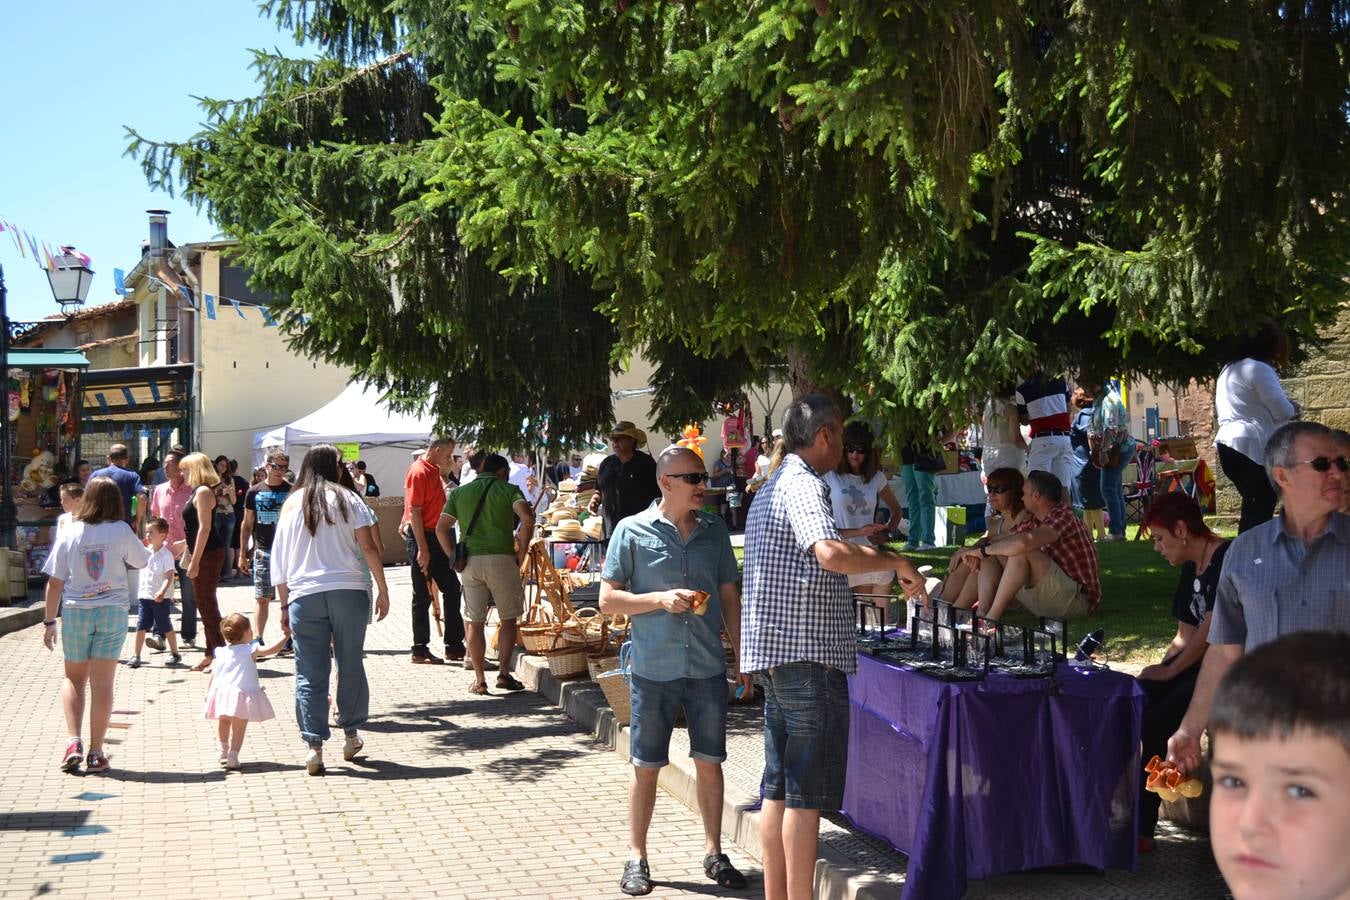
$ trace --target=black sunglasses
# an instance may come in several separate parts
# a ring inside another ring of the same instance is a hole
[[[1301,465],[1306,464],[1312,467],[1316,471],[1320,473],[1327,473],[1334,464],[1344,474],[1350,467],[1350,463],[1345,455],[1333,458],[1320,456],[1310,460],[1299,461],[1294,465]]]
[[[870,451],[870,447],[858,444],[845,444],[844,447],[845,452],[850,453],[866,453]]]
[[[286,464],[269,463],[268,468],[279,470],[283,470],[283,471],[287,468]]]
[[[988,493],[993,494],[1000,494],[1007,493],[1013,490],[1013,488],[1009,486],[988,486],[987,489]]]
[[[690,485],[694,486],[705,483],[710,479],[706,472],[690,472],[688,473],[667,473],[673,478],[681,480]]]

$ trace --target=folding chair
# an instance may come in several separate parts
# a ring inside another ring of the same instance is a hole
[[[1126,512],[1126,520],[1140,525],[1135,540],[1144,540],[1150,537],[1149,529],[1143,521],[1143,515],[1151,499],[1154,485],[1154,469],[1157,456],[1151,448],[1140,448],[1136,459],[1137,471],[1136,480],[1133,484],[1129,493],[1125,494]]]

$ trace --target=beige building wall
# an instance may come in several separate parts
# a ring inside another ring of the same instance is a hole
[[[195,417],[202,450],[210,455],[224,454],[248,466],[254,433],[282,425],[315,411],[339,395],[351,378],[351,370],[302,356],[286,346],[284,335],[279,327],[266,327],[258,307],[242,306],[243,318],[227,303],[217,303],[215,320],[207,317],[204,307],[196,313],[198,392]],[[203,254],[199,275],[201,291],[219,296],[219,251],[209,250]]]
[[[628,397],[616,396],[614,403],[616,421],[631,421],[648,433],[647,451],[655,456],[672,443],[679,439],[681,435],[668,435],[657,433],[652,427],[651,393],[650,392]],[[611,388],[617,396],[626,391],[640,391],[649,387],[654,365],[640,355],[634,355],[625,370],[611,379]],[[722,451],[721,434],[722,418],[710,418],[702,423],[705,440],[703,446],[704,458],[710,468]],[[760,391],[751,392],[751,405],[754,415],[753,434],[769,435],[777,424],[770,426],[763,421],[765,401]],[[772,384],[768,396],[769,401],[777,400],[774,418],[780,424],[785,405],[791,398],[790,390],[777,391],[777,384]]]

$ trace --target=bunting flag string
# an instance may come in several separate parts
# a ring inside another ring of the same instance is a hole
[[[63,252],[71,252],[86,265],[92,268],[92,261],[88,255],[63,245],[55,245],[57,252],[53,252],[52,246],[0,214],[0,233],[8,232],[21,258],[30,258],[45,271],[50,271],[56,264],[56,257]],[[241,319],[249,320],[244,308],[251,307],[258,309],[265,327],[279,327],[278,315],[267,306],[254,300],[242,300],[203,292],[201,296],[206,319],[217,320],[217,306],[227,302]],[[127,272],[123,268],[113,268],[113,291],[121,297],[130,297],[135,292],[126,284]],[[199,308],[192,291],[186,285],[177,285],[184,302],[189,308],[195,309]],[[309,325],[309,318],[302,313],[296,313],[294,317],[301,325]]]
[[[50,271],[55,265],[63,245],[59,244],[50,244],[44,240],[40,240],[27,230],[20,227],[6,217],[0,215],[0,232],[9,232],[19,253],[21,258],[26,258],[31,254],[32,259],[43,271]],[[71,251],[87,265],[92,268],[91,260],[87,255],[76,251]],[[52,252],[53,245],[57,249],[57,253]]]

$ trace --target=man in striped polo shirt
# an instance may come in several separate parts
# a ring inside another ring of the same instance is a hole
[[[1071,420],[1069,409],[1069,390],[1064,378],[1049,376],[1038,367],[1032,375],[1018,386],[1014,398],[1022,423],[1030,425],[1031,435],[1028,447],[1028,471],[1042,470],[1054,474],[1062,485],[1071,485],[1076,466],[1070,438]]]

